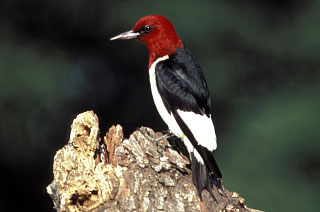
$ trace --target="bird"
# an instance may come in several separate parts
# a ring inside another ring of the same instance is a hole
[[[192,180],[197,190],[201,202],[202,200],[202,190],[208,190],[215,201],[216,199],[212,191],[213,185],[218,185],[221,189],[221,183],[222,175],[213,155],[217,147],[215,128],[213,124],[210,109],[211,104],[208,86],[201,68],[189,49],[185,47],[176,32],[174,26],[169,19],[161,15],[155,15],[151,14],[143,17],[139,19],[131,30],[110,38],[111,41],[118,40],[135,40],[142,41],[147,47],[149,51],[149,78],[151,87],[151,91],[155,105],[161,117],[168,127],[170,132],[182,140],[188,150],[191,162]]]

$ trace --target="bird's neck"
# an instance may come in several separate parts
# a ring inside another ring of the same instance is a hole
[[[183,46],[183,45],[180,39],[173,41],[168,42],[168,40],[165,40],[161,42],[155,42],[151,44],[148,44],[147,46],[149,50],[149,68],[150,68],[153,62],[160,57],[162,57],[166,55],[170,55],[174,53],[178,48],[182,48]]]

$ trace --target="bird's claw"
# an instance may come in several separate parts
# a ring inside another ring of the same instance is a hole
[[[142,133],[144,136],[145,137],[149,140],[153,142],[153,144],[157,147],[157,151],[162,154],[162,152],[166,149],[166,145],[160,142],[160,141],[171,137],[174,136],[170,131],[167,133],[157,138],[155,138],[151,136],[149,131],[145,129],[140,129],[142,128],[138,129],[138,131]]]

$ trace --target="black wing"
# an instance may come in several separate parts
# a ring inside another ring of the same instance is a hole
[[[207,84],[204,77],[199,65],[191,54],[190,51],[185,48],[180,48],[173,54],[169,56],[169,59],[159,62],[156,66],[156,76],[157,86],[166,107],[169,113],[177,110],[178,109],[185,111],[191,111],[195,113],[203,115],[203,114],[210,115],[210,99]]]
[[[214,176],[221,178],[221,173],[214,159],[212,152],[198,144],[192,133],[177,112],[178,109],[184,111],[190,111],[202,115],[206,114],[209,118],[210,112],[210,99],[207,84],[200,67],[191,54],[190,51],[185,48],[180,48],[173,54],[169,56],[169,59],[159,62],[156,66],[155,70],[157,87],[168,113],[173,114],[180,128],[188,138],[194,147],[200,154],[209,170]]]

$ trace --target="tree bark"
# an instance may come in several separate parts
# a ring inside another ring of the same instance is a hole
[[[212,190],[218,202],[213,200],[207,191],[203,191],[203,203],[199,199],[196,190],[192,182],[190,163],[187,157],[172,148],[167,139],[159,141],[161,148],[153,142],[151,138],[159,138],[162,134],[156,133],[150,128],[143,127],[132,133],[129,139],[123,139],[123,131],[120,125],[112,126],[103,138],[100,138],[98,117],[91,110],[78,115],[72,124],[69,143],[55,154],[53,166],[54,179],[52,183],[47,186],[47,190],[53,201],[56,211],[104,211],[108,212],[159,211],[177,212],[206,211],[233,211],[246,212],[259,210],[249,209],[244,203],[244,199],[237,194],[226,189],[218,190],[215,186]]]

